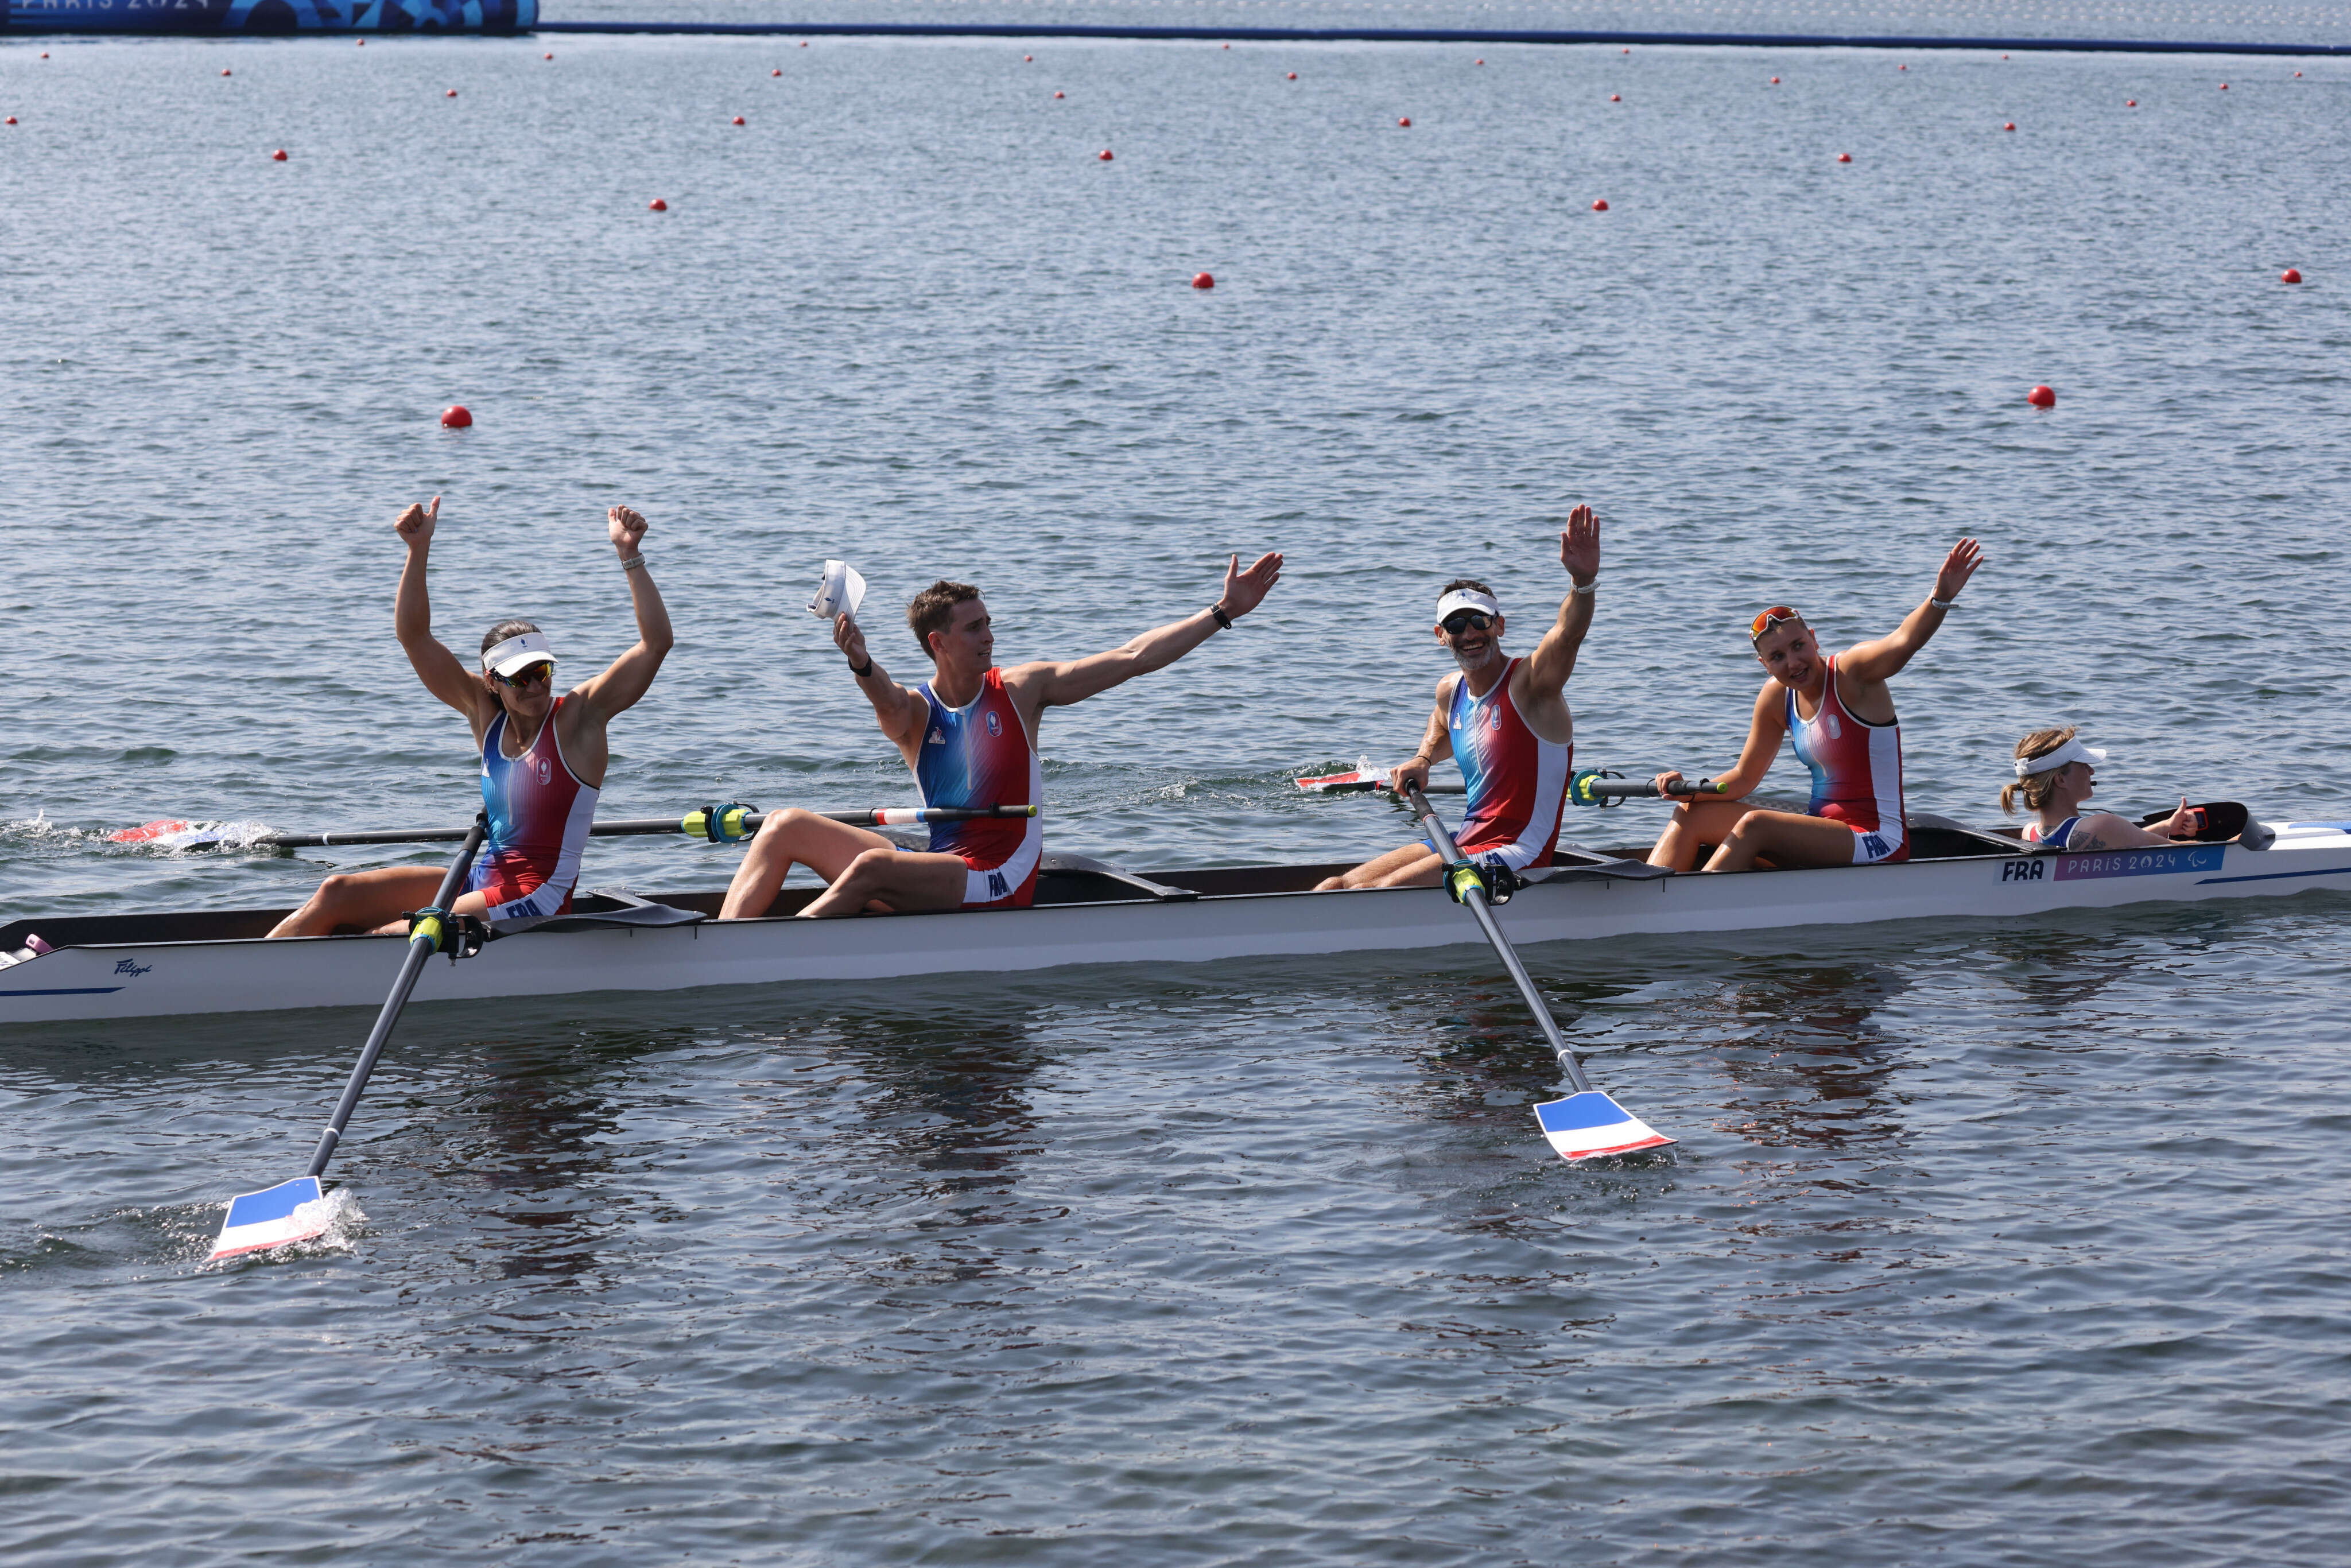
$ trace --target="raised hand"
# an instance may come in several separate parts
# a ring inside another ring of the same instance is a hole
[[[1600,566],[1599,529],[1596,512],[1590,506],[1579,504],[1571,512],[1568,528],[1561,533],[1560,559],[1574,582],[1580,586],[1590,581],[1598,573]]]
[[[1238,619],[1256,608],[1279,580],[1283,561],[1280,552],[1270,552],[1262,556],[1245,571],[1238,568],[1237,554],[1230,558],[1223,590],[1218,601],[1228,616]]]
[[[2179,809],[2168,820],[2155,825],[2153,831],[2165,838],[2177,839],[2193,838],[2201,829],[2202,812],[2197,809],[2189,807],[2183,794]]]
[[[1977,539],[1964,537],[1952,549],[1938,573],[1933,597],[1947,601],[1953,600],[1982,563],[1982,553]]]
[[[852,671],[865,668],[871,664],[862,630],[846,612],[836,616],[832,630],[833,639],[838,649],[842,653]]]
[[[441,497],[436,495],[428,507],[422,504],[412,503],[400,514],[394,524],[397,532],[413,549],[426,545],[434,533]]]
[[[641,514],[624,506],[615,506],[608,510],[608,534],[620,556],[624,559],[640,553],[641,542],[649,526],[647,519]]]

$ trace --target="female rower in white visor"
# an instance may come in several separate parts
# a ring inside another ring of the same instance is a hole
[[[2000,800],[2003,812],[2011,815],[2020,796],[2036,818],[2023,828],[2024,840],[2051,849],[2073,852],[2158,846],[2195,835],[2201,828],[2201,813],[2188,806],[2183,795],[2179,810],[2149,831],[2106,811],[2084,813],[2081,809],[2093,792],[2095,768],[2105,760],[2106,752],[2079,743],[2074,727],[2035,731],[2015,746],[2015,780],[2002,786]]]
[[[475,864],[470,890],[455,902],[454,912],[495,920],[551,915],[567,908],[609,759],[607,725],[644,695],[674,642],[670,622],[639,548],[648,526],[644,517],[623,506],[609,509],[607,528],[630,589],[640,639],[601,673],[559,695],[554,685],[555,658],[545,634],[526,620],[501,622],[483,639],[480,672],[471,672],[433,634],[425,571],[440,497],[429,507],[411,504],[394,524],[408,550],[395,601],[394,631],[424,687],[468,718],[479,759],[490,830]],[[406,913],[431,903],[444,872],[433,866],[403,866],[329,876],[306,904],[268,933],[272,936],[329,936],[340,929],[400,931]]]

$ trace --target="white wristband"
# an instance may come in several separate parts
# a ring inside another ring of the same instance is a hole
[[[622,560],[620,564],[624,571],[633,570],[643,568],[645,564],[644,557],[641,553]]]
[[[1571,591],[1573,596],[1590,596],[1596,591],[1597,574],[1591,582],[1583,584],[1572,584]]]
[[[1928,602],[1929,606],[1940,610],[1947,611],[1953,607],[1954,601],[1934,598],[1930,596]]]

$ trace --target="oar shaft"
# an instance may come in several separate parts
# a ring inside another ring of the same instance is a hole
[[[452,842],[465,840],[471,829],[438,828],[321,832],[277,832],[251,841],[256,847],[307,848],[377,844]],[[858,826],[910,826],[932,822],[1036,817],[1041,809],[1033,805],[979,808],[882,808],[864,810],[813,813],[825,819]],[[701,811],[688,817],[599,821],[590,825],[590,835],[601,837],[687,835],[705,836]],[[764,812],[746,815],[741,823],[744,832],[756,832],[765,819]]]
[[[306,1175],[315,1177],[321,1176],[333,1155],[380,1056],[426,963],[438,948],[443,928],[439,917],[423,921],[413,934],[400,970],[327,1127],[323,1131]],[[486,817],[478,817],[465,837],[464,845],[448,868],[434,901],[434,907],[446,911],[457,895],[486,833]]]
[[[1667,794],[1657,788],[1654,781],[1642,782],[1602,780],[1594,781],[1588,786],[1588,792],[1594,797],[1623,799],[1644,798],[1667,798],[1678,800],[1707,794],[1723,793],[1720,783],[1711,779],[1701,779],[1686,789]]]
[[[1467,888],[1463,900],[1508,971],[1577,1092],[1589,1092],[1592,1087],[1572,1049],[1563,1038],[1550,1009],[1496,922],[1480,886]],[[1410,791],[1411,805],[1448,865],[1463,859],[1448,831],[1418,789]]]

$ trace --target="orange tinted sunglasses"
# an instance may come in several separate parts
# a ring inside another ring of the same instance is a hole
[[[1788,622],[1801,622],[1802,618],[1796,610],[1784,606],[1775,606],[1766,610],[1753,619],[1750,631],[1750,641],[1758,640],[1778,624]]]

